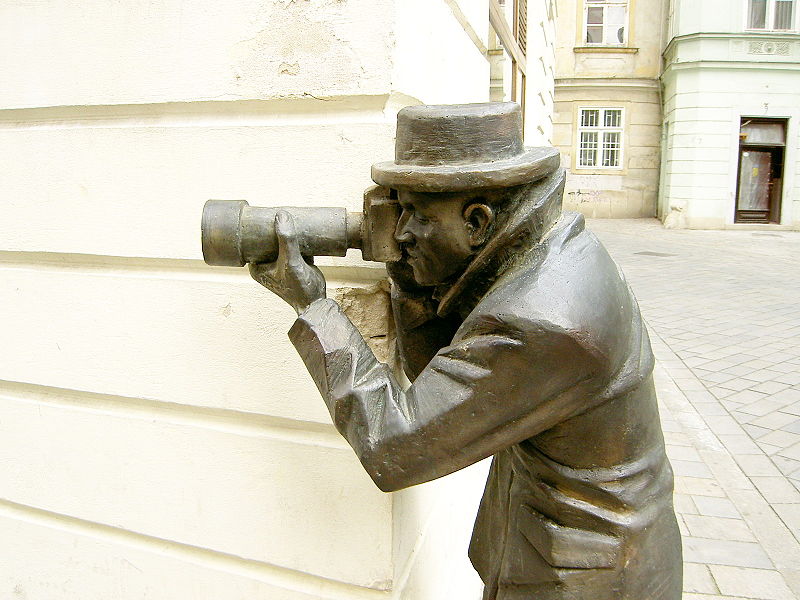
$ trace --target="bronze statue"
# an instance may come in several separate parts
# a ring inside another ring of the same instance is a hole
[[[564,174],[554,148],[523,148],[520,108],[512,102],[470,105],[409,107],[398,114],[395,162],[373,164],[372,175],[387,205],[399,206],[399,219],[391,223],[398,248],[384,242],[401,360],[413,385],[404,391],[385,364],[379,363],[359,333],[334,301],[325,298],[325,280],[305,255],[326,244],[306,243],[302,228],[287,211],[278,211],[274,221],[278,250],[275,262],[250,264],[252,277],[293,306],[299,315],[289,334],[326,402],[334,422],[379,488],[389,492],[435,479],[494,455],[472,539],[469,556],[485,584],[484,599],[593,600],[679,600],[682,586],[681,542],[672,504],[673,477],[665,452],[652,378],[653,357],[637,304],[617,266],[577,213],[561,213]],[[362,244],[364,225],[338,225],[346,247]]]

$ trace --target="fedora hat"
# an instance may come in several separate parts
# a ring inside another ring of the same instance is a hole
[[[426,105],[406,107],[397,114],[395,161],[374,163],[371,170],[372,179],[378,184],[393,189],[409,189],[426,192],[451,192],[477,188],[506,187],[533,182],[554,172],[559,167],[560,159],[557,149],[550,147],[524,147],[522,140],[522,114],[519,104],[508,102],[453,105]]]

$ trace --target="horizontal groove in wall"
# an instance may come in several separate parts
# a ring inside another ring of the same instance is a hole
[[[381,123],[394,121],[383,112],[390,100],[390,94],[381,95],[347,96],[325,98],[304,97],[287,99],[169,102],[164,103],[41,107],[0,109],[0,130],[31,129],[163,127],[211,127],[316,125],[335,123]]]
[[[294,570],[201,547],[194,546],[126,530],[119,528],[16,503],[5,499],[0,499],[0,516],[99,540],[103,542],[121,545],[191,563],[200,566],[260,581],[282,588],[329,600],[364,600],[387,599],[391,596],[390,592],[378,589],[372,589],[328,579],[311,574]]]
[[[202,280],[206,281],[250,279],[248,269],[233,267],[210,267],[198,259],[146,258],[72,253],[10,251],[0,251],[0,269],[7,269],[75,271],[97,275],[137,277],[156,279]],[[315,261],[329,281],[375,282],[386,277],[385,269],[381,263],[369,263],[349,256],[345,257],[320,257]]]
[[[24,403],[49,406],[101,415],[192,427],[225,432],[248,437],[264,437],[293,443],[344,449],[349,447],[331,424],[317,423],[255,413],[122,396],[47,386],[23,382],[0,380],[0,401]]]

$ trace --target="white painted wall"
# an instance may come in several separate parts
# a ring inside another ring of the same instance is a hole
[[[672,39],[665,54],[666,68],[663,76],[665,137],[659,214],[672,226],[696,228],[753,228],[758,226],[734,223],[737,180],[740,118],[747,116],[786,118],[788,124],[780,224],[776,227],[800,229],[800,42],[796,33],[744,32],[744,1],[731,3],[713,1],[700,7],[695,2],[676,1],[676,32],[684,36]],[[764,54],[752,45],[769,41],[786,51]]]
[[[199,219],[207,198],[246,198],[253,204],[359,207],[372,162],[392,157],[395,111],[408,103],[469,102],[488,100],[489,66],[479,47],[489,28],[485,0],[267,0],[126,2],[13,0],[0,4],[0,53],[3,57],[0,93],[0,314],[3,336],[0,358],[0,538],[9,542],[0,556],[0,596],[33,599],[266,598],[273,600],[480,597],[480,585],[466,558],[466,547],[486,471],[485,463],[428,485],[388,495],[376,490],[347,445],[333,429],[322,401],[285,335],[293,320],[293,311],[250,280],[245,270],[206,267],[200,257]],[[385,276],[380,265],[366,265],[355,253],[346,259],[320,260],[331,288],[367,286]],[[526,123],[546,131],[549,115],[537,112]],[[553,85],[542,75],[532,93]]]

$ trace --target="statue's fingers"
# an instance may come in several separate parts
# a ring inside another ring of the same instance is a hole
[[[249,263],[248,267],[252,277],[261,284],[270,287],[276,283],[276,274],[277,268],[276,263]]]
[[[276,213],[275,222],[275,229],[277,237],[279,254],[279,260],[289,265],[295,265],[304,261],[300,252],[297,233],[294,221],[290,213],[281,210]]]

